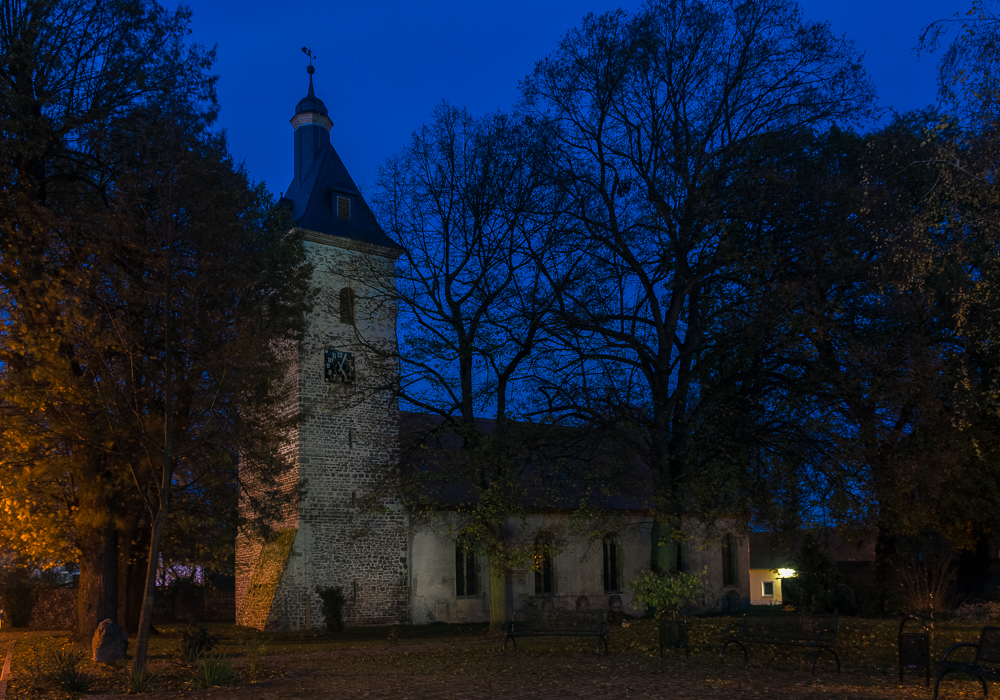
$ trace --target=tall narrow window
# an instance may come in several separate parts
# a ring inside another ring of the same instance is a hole
[[[619,548],[617,540],[613,535],[607,535],[603,541],[603,569],[604,591],[608,593],[620,592],[619,561]]]
[[[457,542],[455,554],[456,574],[456,596],[474,596],[477,592],[476,570],[475,563],[475,554],[470,548]]]
[[[337,215],[339,219],[350,221],[351,217],[351,202],[349,197],[341,196],[337,196]]]
[[[340,289],[340,318],[342,323],[352,325],[355,323],[355,297],[354,290],[348,287]]]
[[[723,586],[729,587],[738,585],[737,568],[738,563],[737,558],[737,550],[735,537],[731,534],[728,534],[723,537],[722,544],[722,572]]]
[[[535,547],[534,564],[533,566],[535,574],[535,594],[551,594],[554,592],[553,583],[553,566],[550,539],[544,535],[540,535],[536,538]]]
[[[684,555],[684,548],[682,542],[676,542],[676,572],[686,572],[686,563]]]

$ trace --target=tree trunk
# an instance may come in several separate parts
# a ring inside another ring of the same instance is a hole
[[[489,557],[489,593],[490,627],[491,631],[501,631],[507,623],[506,594],[506,567],[502,554],[494,554]]]
[[[650,566],[651,570],[657,573],[671,573],[677,571],[677,543],[673,538],[673,528],[661,522],[654,516],[651,532],[651,541]]]
[[[133,672],[145,671],[158,564],[160,556],[160,542],[169,511],[172,484],[174,383],[171,341],[171,260],[169,251],[165,258],[164,313],[164,438],[162,450],[162,463],[158,486],[159,502],[155,514],[149,513],[152,518],[150,544],[147,557],[146,577],[133,666]],[[168,252],[173,240],[168,239]]]
[[[109,618],[117,621],[118,604],[117,535],[113,522],[109,518],[98,525],[81,529],[79,540],[80,555],[79,566],[79,584],[77,600],[77,621],[72,637],[73,641],[80,643],[89,643],[99,623]]]
[[[877,531],[875,554],[875,567],[879,598],[880,612],[885,615],[895,615],[900,603],[898,562],[899,538],[880,522]]]
[[[149,541],[151,535],[147,519],[141,516],[131,521],[128,530],[119,534],[119,553],[118,618],[120,626],[130,635],[135,635],[138,631],[143,600],[148,554],[146,548],[141,543]]]
[[[148,647],[148,640],[151,629],[151,620],[154,600],[159,548],[167,511],[163,507],[154,520],[150,539],[149,554],[147,558],[146,579],[142,601],[142,605],[134,659],[134,669],[141,669],[145,666]]]

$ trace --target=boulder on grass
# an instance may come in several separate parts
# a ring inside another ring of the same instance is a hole
[[[109,618],[102,621],[95,631],[92,642],[93,661],[101,663],[108,663],[125,658],[128,642],[127,636],[114,620]]]

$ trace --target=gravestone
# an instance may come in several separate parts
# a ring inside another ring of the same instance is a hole
[[[100,663],[110,663],[125,657],[128,643],[127,635],[111,618],[102,621],[95,631],[92,642],[93,661]]]

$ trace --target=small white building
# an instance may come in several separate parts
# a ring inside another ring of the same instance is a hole
[[[750,549],[749,558],[750,601],[751,605],[783,605],[782,588],[782,572],[788,577],[792,575],[787,555],[776,553],[771,548],[771,536],[767,533],[751,533],[749,540]]]

